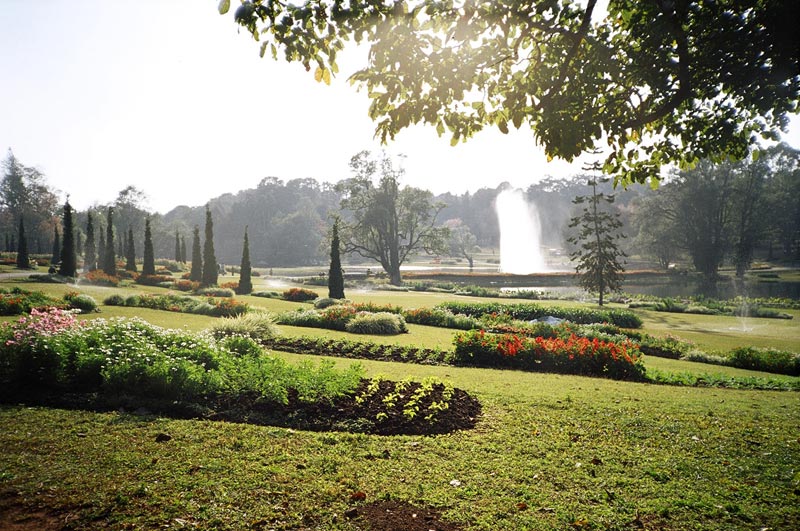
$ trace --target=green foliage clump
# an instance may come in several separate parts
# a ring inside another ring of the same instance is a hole
[[[216,297],[234,297],[235,293],[233,289],[228,288],[214,287],[204,287],[206,288],[201,288],[196,291],[196,294],[201,296]]]
[[[212,336],[218,339],[234,336],[242,336],[250,338],[263,344],[278,334],[275,324],[275,319],[273,315],[267,312],[255,311],[233,317],[224,318],[215,323],[210,329]]]
[[[119,294],[112,294],[104,299],[103,304],[110,306],[124,306],[126,302],[125,297]]]
[[[168,294],[164,295],[132,295],[122,300],[121,296],[114,295],[107,298],[104,302],[109,305],[122,305],[130,307],[141,307],[150,309],[197,314],[218,317],[231,317],[247,313],[249,309],[247,304],[231,299],[226,298],[218,299],[210,298],[202,300],[187,296]]]
[[[395,313],[385,312],[379,312],[375,313],[367,312],[359,312],[345,324],[345,331],[358,334],[383,335],[394,335],[408,332],[405,320],[402,316]]]
[[[85,294],[69,293],[64,296],[64,299],[68,304],[70,308],[79,310],[83,313],[89,313],[98,311],[98,305],[96,300],[92,297]]]
[[[326,298],[321,298],[317,299],[314,303],[314,309],[323,309],[327,308],[331,306],[345,304],[348,302],[350,302],[345,299],[336,299],[328,297],[324,297]]]
[[[7,290],[0,287],[0,315],[19,315],[25,313],[30,313],[32,309],[36,308],[53,307],[65,307],[64,300],[60,301],[46,295],[42,292],[24,290],[18,287]]]
[[[403,311],[403,315],[408,323],[464,330],[469,330],[481,327],[481,320],[475,317],[462,314],[455,314],[448,310],[440,308],[420,308]]]
[[[745,369],[754,370],[793,376],[800,376],[800,353],[797,353],[775,349],[761,349],[753,347],[740,347],[732,351],[729,355],[729,364],[734,367]]]
[[[149,286],[157,286],[163,283],[171,283],[175,280],[171,275],[153,274],[145,274],[143,273],[137,277],[135,281],[137,284]]]
[[[610,323],[623,328],[640,328],[642,324],[641,318],[632,312],[627,310],[610,309],[598,310],[583,308],[567,308],[551,306],[546,307],[531,303],[515,303],[505,304],[497,302],[483,302],[479,303],[451,301],[439,304],[437,308],[448,310],[455,314],[461,314],[478,317],[494,314],[505,314],[517,320],[533,320],[548,316],[552,316],[579,324],[604,323]]]
[[[306,302],[316,299],[320,296],[314,291],[302,288],[290,288],[282,293],[283,299],[288,301],[295,302]]]

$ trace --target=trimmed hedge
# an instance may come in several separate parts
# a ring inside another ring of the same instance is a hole
[[[608,323],[625,328],[638,328],[642,327],[642,321],[637,315],[630,311],[616,309],[598,310],[583,308],[567,308],[552,306],[542,306],[531,303],[517,303],[507,304],[496,302],[460,302],[455,301],[438,304],[436,308],[447,310],[455,314],[462,314],[474,317],[481,317],[494,314],[503,314],[517,320],[530,321],[548,316],[552,316],[579,324]]]

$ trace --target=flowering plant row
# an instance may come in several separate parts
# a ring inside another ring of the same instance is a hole
[[[643,325],[641,319],[635,314],[628,310],[609,309],[599,310],[584,308],[572,308],[552,306],[543,306],[532,303],[517,303],[483,302],[479,303],[469,302],[447,302],[438,305],[437,308],[448,310],[455,314],[462,314],[475,317],[483,317],[487,315],[508,315],[511,319],[528,321],[548,316],[555,317],[580,324],[604,323],[610,323],[623,328],[639,328]]]
[[[161,310],[197,314],[219,317],[231,317],[246,313],[249,308],[247,304],[232,299],[209,297],[205,299],[200,299],[186,296],[171,294],[163,295],[136,295],[125,298],[120,295],[112,295],[104,300],[104,304],[112,306],[140,307]]]
[[[645,372],[641,354],[637,345],[629,341],[617,343],[577,336],[572,334],[566,338],[529,337],[515,334],[497,334],[487,333],[483,330],[472,330],[456,334],[455,339],[455,347],[452,362],[458,365],[469,365],[485,367],[504,367],[525,370],[599,376],[617,379],[643,379]]]

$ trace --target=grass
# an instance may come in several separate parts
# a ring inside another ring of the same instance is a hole
[[[0,528],[5,507],[13,505],[46,513],[77,528],[138,529],[196,526],[201,529],[315,529],[353,531],[359,528],[342,514],[357,503],[350,495],[361,490],[369,502],[389,498],[440,508],[446,517],[471,530],[630,529],[800,529],[800,441],[797,437],[800,393],[671,387],[581,377],[496,370],[361,361],[369,376],[383,375],[392,379],[439,377],[479,397],[484,412],[476,430],[435,437],[354,435],[346,433],[319,433],[207,421],[185,421],[118,413],[97,413],[7,405],[0,408]],[[646,333],[678,335],[712,351],[747,344],[795,349],[800,345],[799,313],[792,321],[752,319],[752,332],[732,330],[740,321],[730,317],[676,315],[642,311]],[[137,315],[161,326],[199,330],[214,322],[214,318],[142,309],[104,306],[98,316]],[[448,348],[454,331],[409,324],[410,333],[389,337],[368,337],[381,342]],[[347,293],[353,301],[397,304],[407,307],[432,306],[453,296],[434,293]],[[765,373],[658,358],[646,358],[646,366],[666,371],[764,377]],[[304,305],[254,297],[237,297],[253,305],[279,312]],[[282,333],[368,339],[341,332],[281,326]],[[68,287],[27,283],[23,286],[60,296]],[[109,292],[126,291],[80,288],[101,301]],[[292,362],[309,357],[279,353]],[[157,434],[168,434],[172,439],[157,443]],[[163,289],[136,287],[130,293]]]
[[[40,504],[77,515],[80,521],[113,529],[162,527],[181,521],[208,529],[358,529],[340,515],[352,504],[351,493],[365,491],[368,501],[390,498],[441,508],[447,517],[475,530],[570,529],[629,529],[639,520],[654,528],[675,529],[795,528],[798,524],[796,464],[800,455],[796,432],[800,397],[795,393],[709,390],[646,385],[587,378],[502,371],[363,362],[368,374],[393,378],[437,376],[478,395],[484,405],[483,419],[475,431],[435,437],[389,437],[311,432],[200,421],[183,421],[125,415],[11,407],[0,408],[0,442],[6,450],[0,458],[3,491],[18,490],[17,503]],[[169,433],[171,441],[156,443],[158,433]]]

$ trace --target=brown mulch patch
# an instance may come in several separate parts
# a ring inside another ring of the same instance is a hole
[[[436,510],[416,507],[405,502],[389,501],[383,501],[360,506],[347,512],[346,516],[365,530],[374,531],[461,531],[462,528],[455,524],[442,519],[440,514]]]

